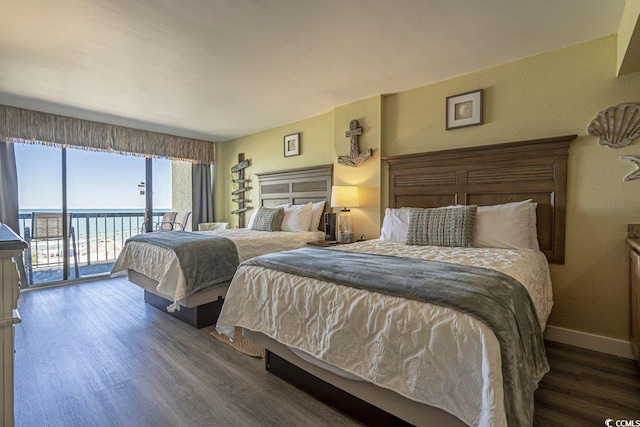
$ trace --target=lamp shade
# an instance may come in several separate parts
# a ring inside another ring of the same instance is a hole
[[[331,201],[331,207],[341,207],[346,208],[355,207],[359,207],[358,187],[354,186],[332,186]]]

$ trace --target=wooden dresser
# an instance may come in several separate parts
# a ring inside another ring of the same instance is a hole
[[[2,405],[0,425],[10,427],[14,426],[14,324],[21,322],[17,309],[17,301],[19,297],[19,278],[14,258],[21,257],[23,251],[27,246],[26,242],[19,237],[5,225],[0,223],[0,290],[2,297],[0,310],[0,340],[2,347],[0,353],[1,379],[2,387],[0,387],[0,405]]]
[[[629,224],[627,241],[630,246],[630,299],[631,325],[630,342],[638,363],[640,364],[640,224]]]

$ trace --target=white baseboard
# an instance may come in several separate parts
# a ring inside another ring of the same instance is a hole
[[[544,334],[544,338],[548,340],[604,353],[630,359],[635,359],[631,346],[629,341],[606,337],[559,327],[551,326],[546,326]]]

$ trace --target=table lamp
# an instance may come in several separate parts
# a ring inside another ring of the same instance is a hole
[[[351,213],[350,208],[355,207],[359,207],[358,187],[354,186],[332,186],[331,203],[331,208],[342,208],[338,214],[337,229],[337,241],[341,243],[351,243],[353,240],[353,233]]]

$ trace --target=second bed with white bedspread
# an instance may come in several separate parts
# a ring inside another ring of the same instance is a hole
[[[218,326],[230,333],[230,327],[240,326],[266,335],[286,345],[354,376],[392,390],[410,399],[443,409],[470,425],[506,425],[500,346],[495,334],[483,322],[451,308],[349,287],[254,266],[240,266],[229,289]],[[401,243],[376,240],[343,246],[339,250],[353,251],[448,262],[493,269],[513,277],[526,288],[534,304],[541,328],[545,325],[552,306],[551,284],[547,260],[538,250],[518,250],[479,248],[451,248],[428,246],[410,246]]]

